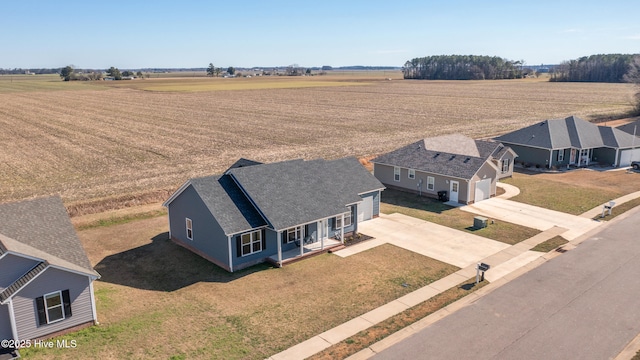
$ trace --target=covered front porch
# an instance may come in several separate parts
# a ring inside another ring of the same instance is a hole
[[[295,262],[301,259],[321,254],[329,251],[330,250],[343,245],[342,241],[331,238],[300,244],[301,246],[295,248],[281,253],[281,263],[279,263],[278,254],[268,257],[267,261],[276,267],[280,267],[288,263]]]

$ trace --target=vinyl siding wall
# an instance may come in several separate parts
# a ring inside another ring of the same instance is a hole
[[[462,179],[452,178],[434,174],[416,171],[416,179],[408,179],[408,169],[401,168],[401,174],[399,182],[394,181],[394,171],[393,166],[378,164],[374,164],[374,175],[386,186],[390,188],[394,188],[408,191],[412,193],[419,193],[417,185],[422,179],[422,195],[437,198],[437,192],[445,190],[448,194],[450,190],[450,185],[447,181],[451,180],[458,181],[459,185],[459,196],[458,201],[462,203],[466,202],[467,190],[468,185],[466,181]],[[427,190],[427,178],[430,176],[434,178],[434,190]]]
[[[495,196],[496,184],[497,180],[496,171],[489,163],[485,162],[470,182],[469,197],[468,203],[475,200],[476,185],[474,184],[478,181],[483,180],[487,178],[491,178],[491,196]]]
[[[169,223],[172,238],[176,241],[182,243],[199,251],[221,263],[229,267],[228,254],[228,238],[210,211],[202,201],[200,197],[192,186],[191,185],[169,204]],[[186,218],[192,219],[192,240],[187,239],[186,226]]]
[[[38,264],[37,261],[9,253],[4,256],[0,261],[0,289],[6,288]]]
[[[611,148],[597,148],[593,150],[592,161],[606,165],[618,164],[620,159],[616,159],[616,150]]]
[[[13,338],[11,326],[10,321],[8,305],[0,305],[0,340],[11,339]]]
[[[511,152],[507,152],[503,155],[502,160],[498,161],[496,165],[497,165],[498,168],[497,177],[499,179],[510,177],[513,175],[513,170],[514,166],[515,158]],[[510,160],[509,161],[509,167],[508,171],[504,173],[503,174],[502,169],[503,161],[506,159]]]
[[[515,144],[509,144],[503,142],[503,144],[508,146],[512,148],[518,155],[517,161],[533,164],[537,164],[541,166],[547,166],[550,154],[548,149],[533,148],[519,145]],[[570,154],[568,149],[565,153],[565,160],[567,164],[569,160]],[[552,160],[557,163],[557,151],[555,151],[554,156]]]
[[[90,281],[89,277],[49,267],[24,288],[15,295],[13,299],[14,312],[16,319],[17,335],[18,339],[30,339],[37,338],[75,326],[94,321],[93,317],[90,290]],[[61,321],[45,325],[39,325],[35,299],[45,294],[68,289],[70,294],[72,316]]]

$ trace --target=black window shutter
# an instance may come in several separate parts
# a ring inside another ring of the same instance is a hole
[[[304,236],[305,238],[310,235],[309,232],[309,224],[306,224],[304,227]]]
[[[47,324],[47,322],[44,305],[44,297],[39,297],[35,299],[36,303],[38,317],[38,321],[39,325],[43,325]]]
[[[71,304],[69,290],[64,290],[63,292],[62,290],[62,295],[64,310],[65,318],[71,317],[72,315],[71,308]]]
[[[266,230],[264,229],[262,229],[262,234],[261,232],[262,238],[262,250],[264,251],[266,248]],[[277,243],[276,244],[277,246]]]
[[[237,257],[241,257],[242,255],[242,251],[241,236],[239,235],[236,236]]]

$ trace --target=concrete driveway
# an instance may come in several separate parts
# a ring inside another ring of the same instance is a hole
[[[488,218],[512,223],[533,228],[544,231],[556,226],[562,227],[568,229],[562,236],[568,240],[572,240],[602,224],[603,223],[586,218],[513,201],[495,197],[474,204],[461,207],[461,210],[481,215]]]
[[[487,257],[509,247],[509,245],[496,241],[404,215],[396,213],[390,215],[382,214],[378,218],[358,224],[358,231],[364,234],[375,237],[375,239],[340,250],[334,254],[342,257],[346,257],[382,244],[387,243],[430,257],[461,268],[474,264]]]

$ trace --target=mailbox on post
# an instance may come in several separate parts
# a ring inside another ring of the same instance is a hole
[[[608,215],[611,216],[612,212],[612,208],[615,206],[615,202],[614,201],[610,201],[609,203],[604,205],[603,210],[601,215],[601,219],[605,217],[605,212],[608,211]]]
[[[480,282],[480,281],[484,281],[484,275],[485,271],[489,270],[491,265],[484,263],[480,262],[482,263],[478,263],[476,269],[477,269],[476,280],[476,284]]]

